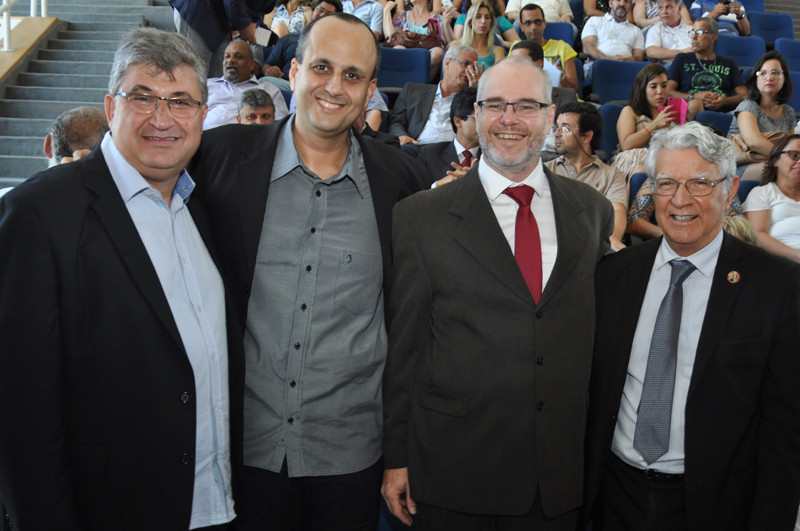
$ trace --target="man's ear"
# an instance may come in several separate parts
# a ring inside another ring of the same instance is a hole
[[[43,151],[47,159],[52,159],[53,155],[52,146],[52,135],[48,133],[45,137],[43,147]]]
[[[291,65],[289,73],[289,78],[291,91],[294,92],[295,88],[296,77],[299,69],[299,64],[296,58],[291,59]]]

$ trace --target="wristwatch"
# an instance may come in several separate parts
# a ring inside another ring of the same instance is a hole
[[[693,99],[693,95],[692,94],[688,94],[687,98],[686,96],[686,101],[688,102],[692,100]]]

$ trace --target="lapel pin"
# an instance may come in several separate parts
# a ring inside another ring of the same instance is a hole
[[[737,271],[730,271],[727,275],[727,279],[729,283],[733,284],[737,284],[741,279],[741,274]]]

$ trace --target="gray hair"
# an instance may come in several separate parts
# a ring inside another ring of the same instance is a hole
[[[201,102],[206,104],[208,92],[206,83],[207,73],[207,65],[199,57],[193,44],[185,37],[174,32],[169,32],[152,28],[138,28],[124,34],[114,56],[109,83],[109,93],[113,95],[118,91],[124,77],[131,65],[142,64],[147,66],[150,73],[154,75],[165,73],[172,79],[175,68],[185,65],[193,69],[202,95]]]
[[[85,149],[91,150],[98,145],[109,128],[105,113],[97,108],[86,106],[81,106],[64,112],[58,116],[49,129],[53,158],[58,161],[65,157],[71,157],[74,151]]]
[[[370,79],[376,79],[381,59],[381,44],[375,39],[371,29],[362,20],[351,14],[341,12],[337,12],[329,15],[312,20],[303,30],[298,41],[295,56],[298,64],[302,64],[304,59],[305,52],[314,26],[322,20],[329,19],[338,19],[357,26],[360,25],[369,32],[374,41],[376,57],[374,67]]]
[[[258,88],[254,88],[243,92],[240,96],[238,103],[238,115],[242,116],[245,107],[256,108],[272,107],[274,109],[275,106],[272,98],[265,90]]]
[[[472,53],[478,58],[478,54],[473,47],[463,44],[458,44],[449,47],[443,58],[443,61],[448,59],[453,60],[457,59],[463,51],[468,51]]]
[[[697,122],[692,121],[683,125],[662,129],[654,132],[650,141],[646,164],[648,174],[652,179],[653,186],[656,175],[656,163],[659,152],[663,149],[682,149],[695,148],[703,159],[716,167],[724,181],[721,185],[725,193],[729,191],[733,181],[731,178],[736,176],[735,152],[732,142],[714,133],[707,127]],[[680,160],[676,160],[675,164],[680,164]]]
[[[717,20],[713,18],[704,16],[694,21],[696,22],[704,22],[707,24],[708,32],[715,35],[719,33],[719,25]]]
[[[542,68],[528,58],[517,56],[509,56],[487,70],[480,78],[478,84],[478,90],[477,101],[483,100],[484,87],[487,79],[493,75],[492,72],[497,65],[505,65],[532,69],[538,72],[542,80],[545,103],[552,104],[552,82],[548,74],[545,73]]]

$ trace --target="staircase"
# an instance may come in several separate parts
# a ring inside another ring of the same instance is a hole
[[[58,30],[51,32],[39,49],[31,53],[22,70],[9,76],[0,88],[0,187],[16,184],[48,166],[42,150],[43,141],[52,122],[60,113],[78,106],[87,105],[102,109],[114,53],[121,35],[127,30],[146,25],[174,31],[172,12],[166,0],[125,0],[123,7],[119,0],[56,0],[48,3],[48,16],[56,17],[63,22]],[[29,16],[29,4],[20,1],[12,10],[12,16]]]

